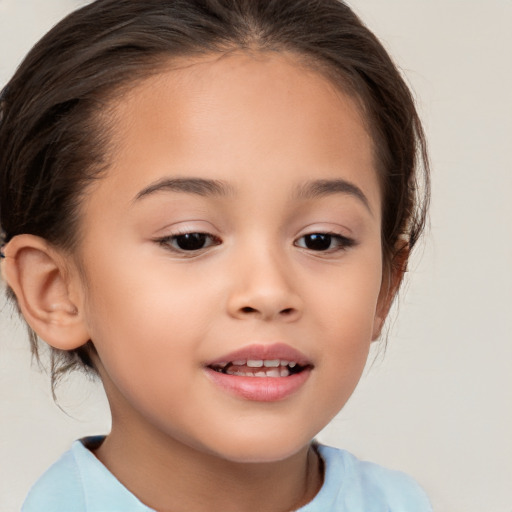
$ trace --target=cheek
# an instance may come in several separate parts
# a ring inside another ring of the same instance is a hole
[[[346,262],[343,266],[327,275],[322,286],[315,287],[311,303],[317,310],[317,314],[323,317],[323,324],[329,333],[329,338],[334,340],[340,337],[345,340],[342,346],[357,348],[363,341],[371,338],[382,282],[382,260],[379,247],[376,245],[374,250],[361,251],[357,256]]]
[[[118,258],[111,258],[112,264],[106,259],[88,269],[88,279],[87,321],[90,336],[107,371],[120,378],[125,374],[150,375],[151,379],[168,378],[170,373],[175,377],[185,370],[187,362],[191,362],[191,355],[201,342],[211,322],[212,306],[215,302],[211,288],[202,286],[201,280],[194,279],[182,272],[170,272],[168,263],[163,259],[150,266],[139,264],[133,260],[124,262]],[[166,369],[160,373],[154,369]]]
[[[336,403],[343,404],[348,398],[357,384],[365,365],[373,335],[382,276],[380,252],[373,251],[352,264],[348,264],[338,276],[333,278],[323,286],[316,288],[316,295],[311,303],[316,305],[316,324],[321,326],[320,336],[322,349],[318,356],[323,369],[319,374],[324,381],[323,386]]]

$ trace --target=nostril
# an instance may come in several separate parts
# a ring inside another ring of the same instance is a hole
[[[292,307],[280,309],[281,308],[266,308],[264,307],[260,308],[248,306],[244,306],[237,309],[236,311],[238,315],[243,318],[258,317],[269,320],[270,319],[275,319],[278,317],[282,319],[292,320],[295,316],[298,311],[296,308]]]

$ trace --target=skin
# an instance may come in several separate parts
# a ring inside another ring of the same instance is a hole
[[[82,240],[75,256],[77,264],[66,271],[66,289],[53,304],[54,311],[77,316],[83,339],[92,339],[99,356],[95,359],[112,409],[112,432],[95,454],[125,486],[149,506],[160,511],[256,510],[287,511],[311,501],[323,482],[321,464],[309,442],[346,403],[362,374],[371,341],[378,337],[390,298],[380,291],[383,282],[381,244],[381,200],[372,141],[356,103],[320,74],[307,69],[289,54],[234,54],[200,58],[148,79],[128,93],[113,107],[116,121],[110,167],[106,175],[91,187],[82,206]],[[307,380],[296,392],[282,400],[265,402],[234,396],[213,383],[205,371],[204,363],[251,344],[265,345],[280,342],[301,351],[314,366]],[[207,195],[168,189],[147,190],[156,183],[175,178],[198,178],[224,182],[225,194]],[[178,250],[173,236],[185,232],[210,233],[215,243],[193,253]],[[354,187],[305,198],[296,192],[307,182],[322,179],[348,182]],[[353,241],[322,251],[306,248],[304,235],[331,232]]]

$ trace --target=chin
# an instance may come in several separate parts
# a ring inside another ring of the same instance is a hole
[[[236,463],[269,463],[281,461],[289,458],[295,455],[305,448],[309,446],[311,438],[291,439],[288,432],[270,436],[265,437],[258,435],[249,437],[245,436],[239,437],[233,435],[227,443],[219,443],[214,449],[210,448],[210,452],[214,455],[225,460]]]

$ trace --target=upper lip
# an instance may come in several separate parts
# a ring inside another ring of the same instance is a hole
[[[282,360],[294,362],[301,366],[312,366],[312,362],[300,351],[284,343],[276,343],[272,344],[251,344],[229,353],[221,356],[205,363],[205,366],[217,365],[221,363],[227,363],[235,361],[248,360]]]

